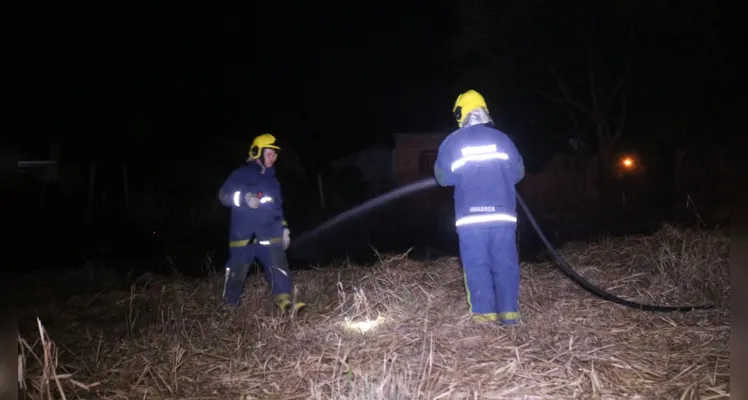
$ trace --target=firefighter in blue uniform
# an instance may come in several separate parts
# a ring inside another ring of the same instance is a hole
[[[441,186],[454,186],[455,213],[461,261],[463,265],[468,300],[473,320],[479,322],[497,321],[503,325],[517,325],[520,319],[518,296],[520,280],[519,261],[515,238],[517,225],[515,185],[524,177],[524,165],[522,157],[509,137],[495,128],[484,98],[476,91],[470,90],[457,97],[453,110],[459,129],[448,136],[440,145],[434,168],[435,177]]]
[[[271,294],[276,305],[284,312],[292,308],[298,311],[305,303],[293,303],[291,298],[292,282],[285,251],[290,244],[290,231],[284,218],[280,185],[276,178],[274,164],[281,148],[276,144],[275,137],[269,134],[262,134],[254,139],[250,147],[247,164],[233,171],[219,190],[219,200],[225,206],[231,208],[230,236],[229,241],[230,257],[226,266],[223,299],[226,305],[238,306],[248,272],[255,258],[261,263],[266,278],[271,288]]]

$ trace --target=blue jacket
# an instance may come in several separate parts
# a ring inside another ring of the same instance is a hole
[[[436,179],[441,186],[455,186],[454,194],[456,223],[457,227],[474,225],[483,226],[511,223],[516,223],[516,199],[515,186],[524,176],[524,165],[523,160],[511,139],[504,133],[486,124],[479,124],[459,129],[448,136],[440,145],[434,168]]]
[[[225,206],[231,208],[230,241],[234,241],[251,239],[254,234],[258,240],[277,238],[282,237],[284,227],[287,226],[282,207],[281,189],[273,167],[265,169],[263,174],[260,166],[254,160],[245,165],[233,171],[219,190],[219,200]],[[259,208],[255,209],[250,208],[244,199],[246,193],[261,194]]]

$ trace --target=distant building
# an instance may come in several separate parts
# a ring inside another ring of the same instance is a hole
[[[382,145],[373,145],[348,154],[332,161],[329,164],[334,174],[338,171],[348,168],[354,168],[360,171],[367,186],[366,194],[377,194],[387,190],[393,186],[395,173],[394,160],[394,150],[388,146]]]
[[[421,179],[433,176],[433,168],[437,155],[439,146],[448,134],[442,133],[395,133],[394,138],[394,147],[383,145],[372,146],[350,153],[328,163],[333,171],[353,167],[358,169],[373,191],[379,191]]]
[[[40,157],[22,152],[13,146],[3,145],[0,149],[0,163],[3,167],[3,170],[8,169],[7,173],[12,171],[10,168],[17,164],[17,169],[13,172],[18,174],[25,175],[49,183],[56,183],[58,179],[60,152],[61,154],[61,146],[57,143],[49,143],[49,154],[42,155],[42,157],[49,156],[47,159],[39,159]]]
[[[433,176],[433,168],[441,142],[449,135],[445,133],[398,133],[394,135],[395,137],[395,159],[394,163],[395,173],[395,179],[398,185],[401,185],[421,179]]]

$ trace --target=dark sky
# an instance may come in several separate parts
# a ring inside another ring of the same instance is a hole
[[[451,10],[436,6],[426,15],[421,4],[392,7],[310,3],[260,2],[255,9],[225,11],[222,19],[209,11],[168,9],[163,5],[126,7],[119,9],[80,3],[70,6],[51,3],[48,9],[49,38],[43,45],[40,89],[45,92],[42,108],[47,117],[35,122],[38,132],[70,142],[80,154],[93,148],[95,154],[113,153],[125,157],[221,158],[227,146],[239,146],[237,154],[244,153],[252,137],[267,130],[309,158],[330,156],[389,138],[395,131],[428,130],[451,123],[450,108],[455,92],[445,89],[449,68],[443,49],[450,34]]]
[[[450,9],[433,2],[429,7],[430,13],[425,13],[422,5],[403,3],[396,7],[384,8],[380,2],[363,7],[358,3],[342,3],[327,7],[312,2],[288,12],[285,3],[261,2],[254,19],[230,18],[230,47],[238,52],[254,37],[256,41],[253,66],[244,59],[226,66],[227,114],[227,130],[251,132],[265,130],[294,138],[295,146],[312,147],[325,152],[338,152],[352,145],[380,140],[397,131],[428,130],[450,122],[450,103],[453,98],[444,79],[449,76],[449,66],[444,50],[452,29]]]
[[[260,2],[247,9],[186,9],[183,3],[129,3],[120,7],[95,3],[49,3],[47,16],[48,35],[39,49],[40,60],[33,69],[40,78],[35,86],[41,116],[28,124],[40,138],[27,135],[23,138],[41,145],[43,136],[65,140],[65,153],[102,157],[169,159],[224,158],[229,154],[243,156],[252,137],[267,130],[291,145],[303,159],[327,158],[390,138],[397,131],[447,131],[455,127],[449,113],[456,95],[467,88],[486,88],[490,102],[501,105],[496,115],[513,123],[526,142],[537,141],[531,130],[543,125],[561,131],[571,129],[552,119],[569,114],[566,108],[543,101],[532,86],[547,83],[537,79],[541,64],[530,66],[524,55],[532,40],[558,49],[558,54],[578,57],[576,52],[564,50],[576,42],[553,41],[563,31],[565,7],[533,9],[533,2],[501,1],[506,10],[516,4],[527,9],[512,15],[502,14],[487,24],[512,45],[499,45],[499,64],[480,59],[450,59],[448,41],[463,30],[458,15],[471,17],[471,8],[456,13],[449,0],[427,3],[413,1],[385,4],[298,2]],[[657,104],[676,104],[675,99],[693,98],[692,93],[710,93],[712,103],[729,100],[715,88],[726,83],[724,68],[740,72],[730,47],[742,31],[726,29],[720,18],[730,11],[683,1],[678,12],[663,8],[658,15],[636,20],[641,32],[637,74],[658,71],[640,80],[637,115],[664,113]],[[483,73],[463,74],[464,67],[477,65]],[[705,40],[720,44],[720,49],[711,51]],[[676,115],[684,109],[675,105],[667,111]],[[615,68],[618,60],[600,64]],[[509,34],[509,28],[526,25]]]

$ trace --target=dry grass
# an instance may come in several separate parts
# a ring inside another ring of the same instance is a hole
[[[729,398],[729,286],[727,266],[729,239],[717,233],[666,228],[653,236],[611,240],[593,245],[567,246],[562,252],[581,274],[626,299],[669,305],[718,303],[719,309],[677,314],[645,313],[602,301],[582,290],[549,264],[522,265],[522,327],[476,326],[469,320],[460,265],[455,258],[426,264],[410,261],[404,256],[383,256],[377,265],[360,267],[349,265],[295,273],[300,294],[313,306],[306,314],[282,318],[269,305],[266,286],[259,273],[251,276],[241,308],[229,311],[220,307],[221,276],[195,281],[144,276],[125,289],[108,288],[93,295],[78,295],[30,310],[39,317],[19,339],[24,374],[19,377],[25,398],[172,399],[385,399],[642,398]],[[366,332],[345,322],[377,324]],[[50,329],[52,339],[46,335],[42,323]]]

